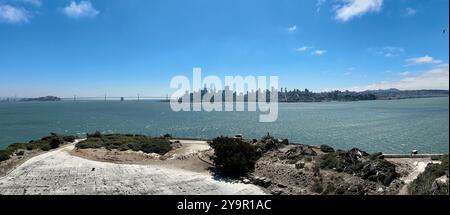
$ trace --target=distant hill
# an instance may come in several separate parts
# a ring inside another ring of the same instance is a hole
[[[24,98],[19,101],[21,101],[25,102],[32,101],[61,101],[61,98],[53,96],[46,96],[46,97],[30,98]]]
[[[378,99],[395,99],[416,98],[437,97],[444,97],[449,96],[449,91],[447,90],[399,90],[394,88],[394,89],[381,90],[377,90],[365,91],[366,93],[370,93],[375,95]]]
[[[351,101],[374,100],[384,100],[399,99],[416,98],[439,97],[449,97],[449,90],[400,90],[396,89],[378,90],[370,90],[361,92],[343,91],[317,92],[319,93],[312,92],[307,89],[303,90],[303,91],[296,89],[289,91],[282,89],[279,93],[278,100],[281,102],[310,102],[333,101]]]

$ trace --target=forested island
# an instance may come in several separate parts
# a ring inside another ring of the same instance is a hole
[[[57,101],[61,101],[62,99],[58,97],[54,96],[43,96],[45,97],[28,98],[24,98],[10,97],[0,98],[0,102],[4,103],[9,102],[27,102],[38,101],[42,102]]]
[[[53,96],[44,96],[46,97],[30,98],[25,98],[18,100],[23,102],[32,101],[61,101],[61,98]]]

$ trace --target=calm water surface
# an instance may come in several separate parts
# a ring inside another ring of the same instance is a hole
[[[275,123],[258,123],[258,113],[252,112],[172,112],[168,103],[163,103],[147,101],[106,101],[83,101],[0,103],[0,149],[12,143],[40,138],[52,132],[81,135],[98,130],[105,132],[117,132],[136,133],[150,135],[159,135],[167,133],[180,137],[210,138],[221,135],[243,134],[247,138],[259,138],[268,132],[277,137],[287,138],[292,142],[316,145],[325,144],[344,149],[356,147],[372,152],[381,151],[388,153],[407,153],[414,148],[424,152],[448,153],[449,147],[449,97],[441,98],[413,99],[385,101],[305,103],[280,104],[278,119]]]

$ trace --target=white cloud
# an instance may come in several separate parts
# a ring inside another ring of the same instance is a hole
[[[67,15],[68,17],[75,18],[90,17],[94,17],[99,14],[99,11],[95,9],[91,3],[92,2],[86,1],[81,1],[78,3],[74,2],[76,1],[71,1],[71,3],[63,9],[63,13]]]
[[[340,0],[344,2],[343,5],[338,5],[336,10],[336,14],[335,18],[341,21],[345,22],[353,18],[354,17],[361,16],[369,12],[377,12],[381,10],[383,4],[383,0]]]
[[[0,22],[6,23],[13,24],[25,23],[29,21],[30,15],[28,11],[22,8],[15,7],[10,5],[0,5]]]
[[[312,46],[301,46],[303,47],[296,48],[293,50],[300,52],[304,52],[309,50],[313,48]]]
[[[411,58],[406,60],[407,64],[406,66],[408,66],[420,64],[439,64],[443,61],[439,60],[437,60],[427,55],[426,56],[414,58]]]
[[[402,90],[408,90],[431,89],[438,89],[449,90],[449,64],[442,64],[444,65],[439,65],[429,70],[421,72],[414,76],[408,76],[396,81],[386,81],[369,85],[364,87],[353,87],[348,90],[359,91],[370,90],[387,89],[394,88]]]
[[[400,75],[403,76],[407,76],[411,75],[411,72],[407,71],[403,71],[405,72],[401,72]]]
[[[410,9],[409,7],[405,9],[405,14],[408,16],[412,16],[416,14],[417,12],[415,9],[411,8]]]
[[[294,25],[290,27],[286,30],[291,33],[296,31],[297,30],[297,26],[295,25]]]
[[[318,55],[319,56],[324,54],[328,52],[325,50],[316,50],[311,53],[314,55]]]
[[[368,48],[367,50],[375,55],[380,55],[386,57],[394,57],[399,56],[399,55],[404,53],[404,48],[392,46],[386,46],[382,47]]]

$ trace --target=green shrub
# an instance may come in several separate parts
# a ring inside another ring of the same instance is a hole
[[[96,138],[101,138],[102,136],[101,132],[97,131],[92,134],[89,134],[88,132],[87,137],[89,138],[91,137]]]
[[[65,142],[72,142],[78,137],[74,136],[69,136],[59,135],[55,133],[51,133],[51,135],[47,136],[44,137],[38,140],[31,140],[26,143],[14,143],[10,145],[4,150],[2,150],[1,157],[0,161],[9,159],[17,150],[37,150],[39,149],[45,151],[58,147]]]
[[[170,138],[168,139],[172,138],[171,134],[165,133],[167,134],[165,134],[161,137],[166,138]]]
[[[325,145],[320,145],[320,150],[323,152],[328,153],[335,152],[335,151],[331,146]]]
[[[157,143],[150,143],[146,142],[148,143],[143,143],[141,146],[141,151],[145,152],[146,153],[153,153],[164,154],[170,150],[170,145],[163,144]]]
[[[254,166],[256,162],[261,156],[257,151],[256,147],[250,144],[239,139],[224,137],[218,137],[213,139],[210,145],[214,150],[214,154],[212,157],[215,166],[218,173],[225,176],[236,177],[247,174],[249,172],[254,170]]]
[[[44,145],[46,146],[42,146],[41,149],[41,150],[46,151],[48,151],[52,148],[48,145]]]
[[[10,159],[10,153],[6,150],[0,150],[0,163],[1,161],[5,161],[9,159]]]
[[[58,148],[60,145],[62,141],[61,142],[60,138],[56,137],[52,139],[51,140],[49,144],[50,148],[53,149]]]
[[[68,136],[64,136],[63,138],[64,142],[69,142],[70,143],[74,142],[77,138],[77,136],[70,135]]]
[[[330,153],[322,155],[321,155],[318,162],[319,162],[319,164],[320,168],[325,169],[330,169],[337,168],[339,164],[339,158],[337,153],[333,152],[334,153]]]
[[[424,172],[423,172],[410,184],[409,189],[410,193],[414,195],[430,195],[434,194],[443,195],[448,195],[448,187],[439,189],[433,193],[432,189],[432,185],[435,180],[436,179],[448,173],[449,168],[448,163],[448,156],[446,156],[441,160],[442,164],[428,164]]]
[[[146,153],[157,153],[161,155],[166,153],[171,150],[171,146],[168,139],[162,137],[154,138],[141,135],[125,134],[108,134],[104,135],[98,134],[94,134],[92,135],[88,135],[88,138],[84,141],[77,143],[75,147],[83,149],[92,148],[105,148],[109,150],[116,149],[122,151],[130,150],[137,151],[142,151]]]

